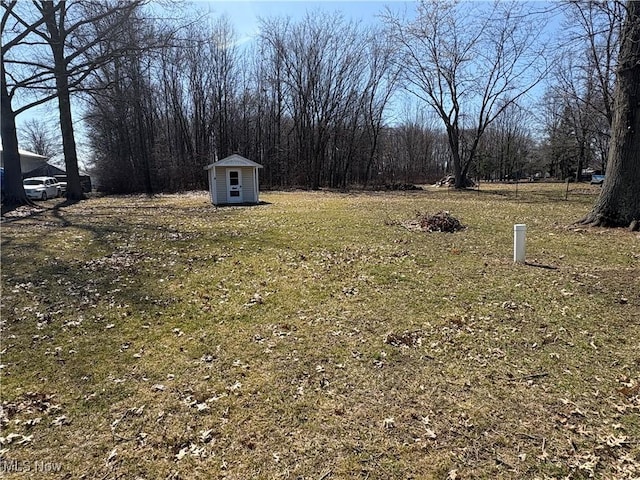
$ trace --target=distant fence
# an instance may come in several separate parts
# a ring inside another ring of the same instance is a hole
[[[479,181],[474,187],[467,190],[469,192],[477,192],[477,194],[490,194],[499,195],[508,199],[524,201],[579,201],[590,202],[595,201],[601,190],[601,186],[583,182],[576,183],[572,182],[548,181],[500,182],[485,182]],[[438,190],[441,189],[451,191],[452,187],[443,186],[441,187],[429,186],[426,188]]]

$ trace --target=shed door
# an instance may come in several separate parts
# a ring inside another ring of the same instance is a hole
[[[227,199],[228,203],[243,203],[242,183],[242,179],[241,170],[237,169],[227,169]]]

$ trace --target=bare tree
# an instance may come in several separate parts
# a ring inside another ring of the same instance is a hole
[[[384,123],[387,107],[391,100],[392,95],[396,92],[400,73],[398,69],[393,67],[393,46],[387,44],[382,31],[373,30],[369,35],[367,43],[369,50],[367,66],[368,76],[366,91],[364,95],[365,101],[365,114],[369,146],[365,166],[363,184],[365,188],[370,180],[372,170],[379,152],[379,142]]]
[[[263,22],[261,32],[263,51],[271,53],[270,57],[282,65],[280,78],[284,85],[284,104],[292,122],[292,130],[296,156],[301,161],[290,166],[294,168],[294,175],[305,183],[308,188],[317,189],[322,183],[336,181],[335,172],[348,170],[352,160],[350,156],[353,152],[336,145],[338,131],[352,135],[358,117],[362,116],[364,105],[360,94],[366,88],[362,85],[366,70],[365,57],[365,39],[355,24],[345,22],[340,15],[308,14],[301,22],[272,20]]]
[[[96,171],[101,178],[101,188],[116,193],[170,191],[206,188],[206,178],[201,168],[216,158],[227,155],[243,144],[252,144],[244,138],[236,113],[244,103],[238,101],[238,51],[235,34],[229,20],[222,16],[205,27],[187,18],[181,25],[191,21],[189,29],[173,25],[181,34],[166,32],[160,23],[137,18],[131,25],[133,31],[121,40],[129,44],[130,52],[123,54],[113,62],[98,69],[91,86],[96,93],[92,97],[88,121],[93,146]],[[171,36],[170,40],[162,40],[162,36]]]
[[[57,139],[57,135],[46,122],[37,118],[33,118],[24,123],[23,130],[19,133],[19,137],[24,148],[40,155],[50,158],[56,155],[60,152],[60,145]]]
[[[476,157],[479,142],[485,131],[507,107],[521,100],[544,76],[547,69],[541,52],[540,29],[528,16],[524,4],[496,2],[485,12],[486,4],[477,4],[430,0],[420,0],[415,19],[399,18],[388,11],[386,17],[391,40],[400,51],[397,60],[402,71],[405,88],[436,111],[445,128],[451,152],[456,189],[468,186],[467,174]]]
[[[99,178],[102,187],[108,186],[108,191],[119,192],[143,191],[150,195],[156,190],[157,171],[166,165],[159,166],[157,150],[159,117],[155,101],[157,97],[153,79],[156,68],[155,46],[163,35],[155,29],[153,23],[143,18],[132,17],[127,24],[120,25],[128,34],[111,42],[121,42],[114,46],[123,53],[93,71],[89,85],[90,93],[86,117],[94,154],[94,169]],[[171,97],[165,94],[165,105],[171,104]]]
[[[576,128],[573,114],[564,97],[557,97],[548,92],[545,96],[544,104],[545,118],[545,138],[542,149],[546,171],[551,177],[566,179],[575,173],[579,149],[576,137]]]
[[[0,122],[1,126],[0,130],[3,144],[3,160],[5,172],[3,191],[4,196],[3,209],[8,209],[28,203],[22,182],[22,175],[16,125],[16,117],[22,112],[55,98],[55,94],[46,94],[24,104],[20,107],[14,109],[13,102],[18,91],[40,81],[41,74],[37,71],[25,71],[23,76],[7,71],[7,67],[12,61],[11,52],[30,46],[28,39],[37,29],[46,22],[47,17],[43,17],[32,23],[27,24],[15,19],[18,4],[17,0],[12,1],[2,1],[3,14],[1,19],[2,43],[0,58],[0,105],[1,111]]]
[[[480,143],[478,151],[478,165],[474,168],[479,176],[487,180],[503,180],[516,179],[533,172],[529,172],[529,157],[532,150],[533,140],[526,126],[531,124],[528,112],[515,104],[511,104],[496,120],[487,130]]]
[[[5,175],[3,189],[3,209],[6,205],[11,207],[28,203],[22,182],[22,175],[15,119],[16,116],[11,106],[11,96],[8,89],[5,70],[4,55],[4,44],[3,46],[3,56],[0,75],[1,79],[0,92],[0,118],[3,147],[3,163],[5,171]]]
[[[560,107],[557,111],[557,118],[550,121],[564,127],[567,137],[562,142],[572,144],[572,151],[555,152],[567,158],[570,153],[573,165],[571,173],[579,182],[583,168],[597,162],[601,167],[605,166],[613,114],[613,91],[623,15],[623,7],[620,1],[566,0],[559,5],[559,11],[564,12],[563,35],[559,38],[558,58],[545,99]],[[557,143],[563,134],[562,130],[551,128],[552,136],[549,141]],[[576,56],[576,50],[582,54]]]
[[[122,33],[119,28],[145,0],[126,2],[98,2],[90,0],[39,0],[29,4],[31,8],[20,11],[14,7],[5,9],[10,19],[38,40],[30,41],[31,55],[5,60],[5,71],[9,65],[17,71],[32,72],[27,82],[23,80],[22,85],[34,90],[49,92],[53,90],[58,101],[62,139],[67,177],[67,196],[71,201],[84,198],[80,182],[70,94],[100,65],[109,62],[119,53],[108,48],[108,39],[116,38]],[[49,47],[50,60],[42,57],[43,47]]]
[[[596,79],[592,61],[586,65],[580,63],[580,57],[576,60],[573,54],[564,51],[557,63],[552,76],[553,82],[545,94],[546,105],[544,107],[550,115],[549,136],[549,142],[556,142],[561,139],[563,143],[570,144],[571,148],[555,154],[555,156],[562,155],[571,160],[570,168],[562,170],[563,178],[574,177],[576,181],[580,181],[582,170],[589,165],[596,137],[609,137],[609,126],[602,130],[602,120],[606,120],[606,114],[597,110],[597,106],[602,106],[605,102],[596,86]]]
[[[640,13],[640,2],[628,0],[625,5],[626,15],[622,31],[614,96],[612,132],[605,180],[599,197],[591,212],[583,219],[582,223],[600,226],[629,226],[633,229],[640,229]]]
[[[591,101],[585,103],[607,119],[610,127],[613,117],[613,94],[615,75],[615,71],[620,43],[620,32],[624,15],[622,1],[565,0],[565,15],[566,43],[561,50],[575,56],[575,48],[585,51],[582,68],[590,75],[594,91],[598,93],[592,96]],[[595,102],[596,97],[599,101]]]
[[[397,74],[390,69],[391,47],[385,44],[382,36],[345,21],[338,15],[325,15],[318,18],[310,16],[298,22],[277,18],[264,21],[261,36],[255,50],[240,50],[229,21],[221,17],[210,23],[211,29],[192,28],[151,62],[149,77],[141,90],[151,115],[144,124],[155,130],[146,134],[153,188],[167,190],[203,187],[202,165],[237,151],[266,165],[264,184],[286,186],[294,184],[315,188],[325,185],[344,188],[353,182],[366,183],[375,164],[380,158],[384,111],[391,97]],[[140,75],[136,53],[99,69],[98,83],[88,118],[96,163],[103,181],[112,192],[141,191],[139,180],[144,177],[139,160],[146,156],[135,147],[141,142],[132,136],[137,128],[135,108],[140,102],[131,96],[136,90],[131,82]]]

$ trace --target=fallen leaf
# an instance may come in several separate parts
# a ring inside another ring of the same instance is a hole
[[[142,405],[142,406],[135,408],[130,409],[131,413],[138,416],[142,415],[146,406],[147,405]]]
[[[34,426],[40,423],[42,419],[40,418],[42,417],[38,417],[36,418],[30,419],[26,421],[25,420],[25,425],[28,427]]]
[[[107,464],[111,462],[112,460],[116,458],[117,454],[117,447],[111,451],[106,460],[106,462]]]
[[[21,441],[20,439],[17,443],[18,445],[22,445],[26,443],[30,443],[33,439],[33,435],[24,436],[23,434]]]
[[[427,428],[425,431],[425,437],[429,439],[436,439],[437,437],[437,435],[433,429]]]
[[[227,386],[228,390],[233,391],[240,389],[242,387],[242,383],[238,381],[237,380],[234,384],[228,387]]]
[[[627,443],[628,439],[628,437],[623,435],[624,436],[616,437],[612,435],[606,438],[606,444],[610,447],[619,447],[623,446]]]
[[[68,419],[65,415],[63,415],[55,418],[55,419],[52,423],[52,425],[57,426],[62,426],[70,423]]]
[[[21,438],[24,436],[23,435],[15,433],[10,433],[5,437],[0,437],[0,444],[4,445],[13,443],[15,439]]]
[[[187,455],[189,449],[187,448],[189,447],[185,447],[181,449],[175,456],[178,461],[182,459],[183,457]]]

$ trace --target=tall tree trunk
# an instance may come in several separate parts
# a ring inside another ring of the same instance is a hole
[[[2,71],[0,72],[1,82],[1,95],[0,102],[1,110],[0,114],[1,130],[1,135],[3,146],[2,154],[4,167],[3,188],[3,209],[10,208],[28,203],[22,182],[22,175],[15,120],[15,115],[11,106],[11,99],[9,95],[5,76],[4,65],[2,61]]]
[[[72,115],[68,80],[67,63],[65,59],[65,48],[64,35],[62,31],[64,19],[64,8],[60,14],[60,26],[56,22],[55,8],[52,1],[42,1],[43,12],[46,16],[46,25],[51,39],[50,44],[54,61],[54,73],[59,105],[60,126],[61,130],[67,180],[67,198],[72,201],[84,199],[80,181]]]
[[[63,149],[65,160],[65,166],[67,181],[67,199],[74,201],[85,198],[80,181],[75,138],[73,124],[72,114],[66,74],[56,75],[56,87],[58,92],[58,96],[60,115],[60,124],[62,135],[63,145]]]
[[[460,134],[458,130],[454,125],[447,128],[448,142],[451,154],[451,160],[453,168],[454,180],[454,187],[457,189],[463,189],[467,187],[466,174],[465,170],[463,168],[463,160],[460,151]]]
[[[616,86],[614,97],[614,115],[606,175],[601,194],[591,212],[583,219],[582,223],[600,226],[632,226],[637,230],[640,219],[640,48],[640,2],[628,0],[626,6],[627,15],[623,29]]]

